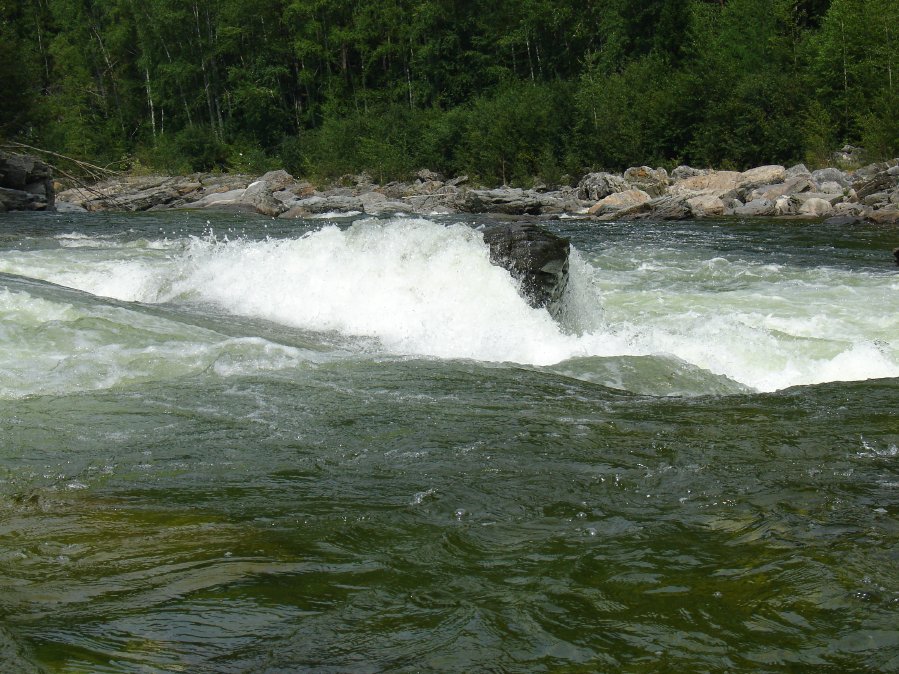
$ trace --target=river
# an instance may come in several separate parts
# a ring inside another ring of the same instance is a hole
[[[686,223],[544,223],[572,240],[571,279],[560,321],[526,304],[506,270],[491,266],[474,217],[335,218],[289,222],[248,215],[173,212],[141,215],[0,214],[0,660],[10,672],[899,672],[899,275],[890,255],[899,231],[864,225],[838,228],[806,221],[709,221]]]

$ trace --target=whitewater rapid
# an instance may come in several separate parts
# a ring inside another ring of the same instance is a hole
[[[221,314],[269,322],[289,328],[359,338],[360,347],[389,355],[517,363],[533,366],[553,366],[583,359],[655,357],[672,369],[692,367],[759,391],[772,391],[795,385],[899,376],[899,319],[896,312],[875,310],[890,306],[899,287],[898,276],[821,267],[805,268],[709,255],[707,251],[687,250],[666,259],[637,258],[625,248],[572,253],[570,283],[561,322],[525,303],[508,271],[490,264],[487,248],[476,230],[464,224],[445,225],[425,219],[359,220],[347,228],[329,224],[295,237],[258,239],[213,233],[129,240],[113,235],[64,234],[56,237],[56,246],[5,250],[0,253],[0,273],[41,280],[119,302],[109,306],[45,292],[33,297],[27,287],[0,287],[0,339],[19,346],[0,356],[0,372],[27,378],[24,368],[55,370],[60,378],[76,375],[99,386],[116,375],[90,375],[95,370],[126,372],[151,358],[166,368],[207,369],[224,359],[266,368],[293,366],[312,358],[306,351],[257,337],[232,337],[135,308],[149,306],[207,308]]]

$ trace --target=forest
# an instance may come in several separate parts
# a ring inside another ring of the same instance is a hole
[[[283,167],[295,175],[325,180],[364,170],[380,182],[404,178],[423,166],[450,175],[466,174],[482,184],[561,184],[590,170],[616,170],[639,164],[670,167],[680,164],[740,169],[768,163],[824,165],[844,143],[863,147],[869,160],[899,156],[899,1],[891,0],[222,0],[0,0],[0,140],[15,141],[123,170],[164,172],[225,171],[259,172]]]

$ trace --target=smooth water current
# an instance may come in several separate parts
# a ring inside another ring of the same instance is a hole
[[[784,221],[602,224],[565,220],[544,223],[571,238],[575,249],[564,315],[559,322],[523,302],[509,273],[491,265],[472,218],[279,221],[252,216],[181,212],[155,215],[0,215],[0,672],[899,672],[899,273],[888,252],[899,243],[899,230]]]

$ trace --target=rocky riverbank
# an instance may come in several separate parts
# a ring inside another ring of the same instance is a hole
[[[669,174],[664,168],[634,167],[621,174],[602,172],[585,174],[576,187],[518,189],[505,187],[489,189],[471,186],[466,176],[451,178],[423,169],[410,181],[376,185],[367,174],[344,178],[340,185],[320,189],[281,170],[260,176],[209,174],[178,177],[160,176],[130,176],[113,179],[85,188],[70,189],[57,194],[57,210],[112,210],[135,211],[176,209],[235,209],[282,218],[302,218],[325,214],[383,214],[485,213],[515,216],[576,216],[599,221],[646,219],[678,220],[726,216],[834,219],[847,223],[863,220],[899,224],[899,158],[850,171],[832,168],[810,171],[802,164],[788,168],[777,165],[759,167],[741,172],[678,167]]]

